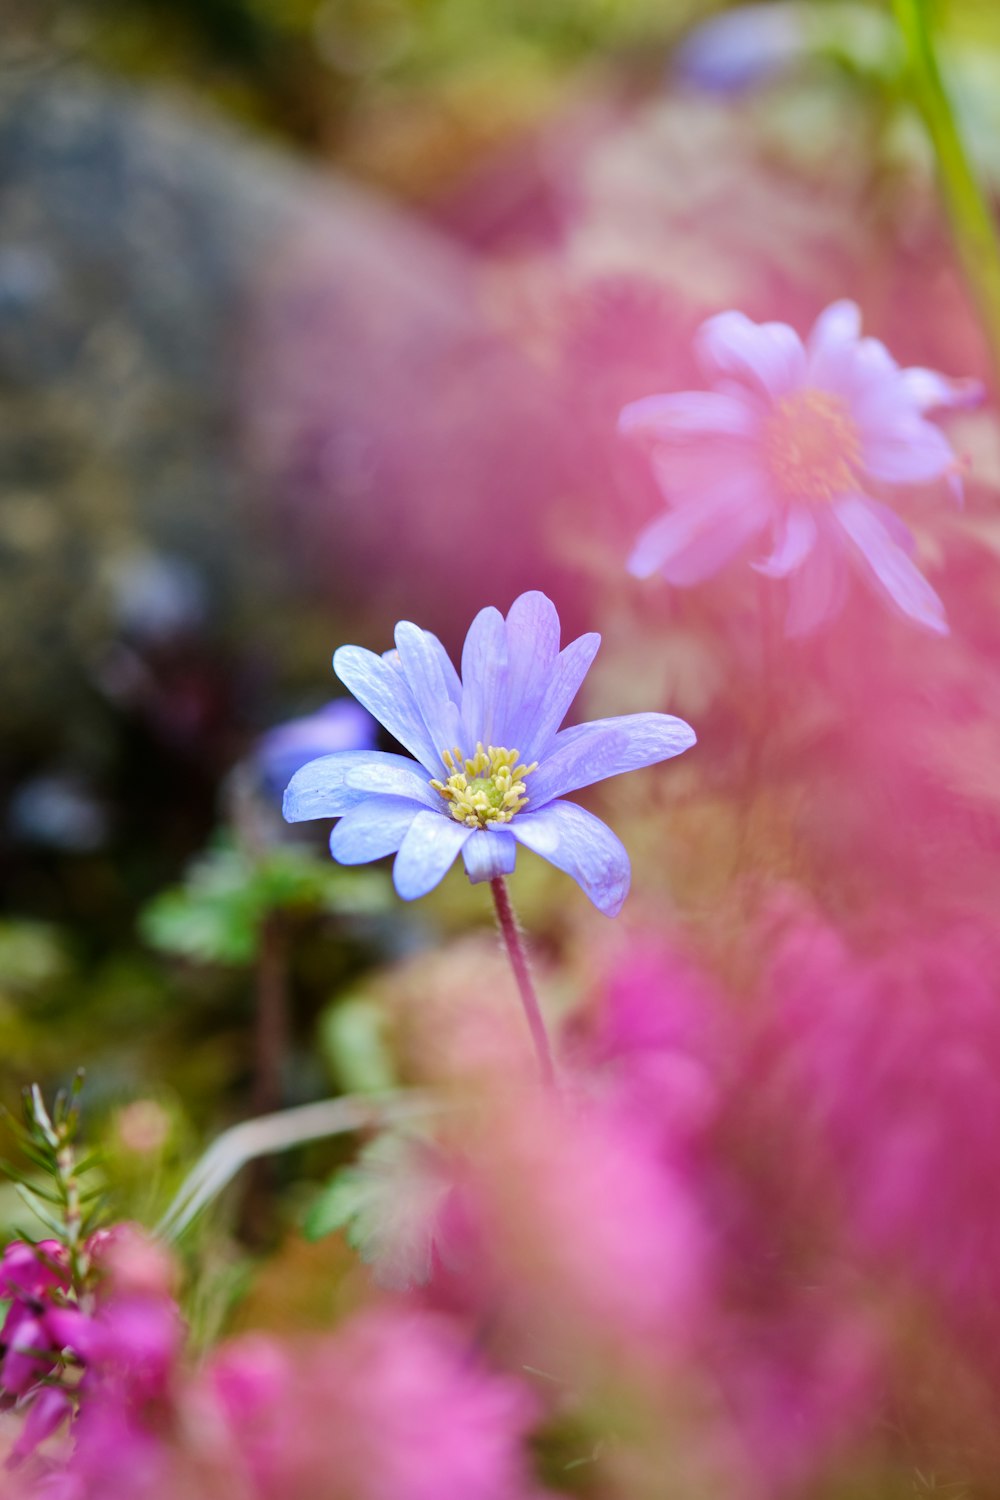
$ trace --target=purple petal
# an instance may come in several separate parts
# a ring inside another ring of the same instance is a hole
[[[682,77],[704,88],[724,92],[746,88],[780,70],[810,48],[810,34],[802,16],[795,8],[783,3],[744,5],[702,23],[683,39],[673,54],[673,66]]]
[[[460,748],[468,755],[473,754],[478,741],[485,745],[503,743],[498,737],[502,732],[506,713],[506,693],[508,669],[506,628],[503,616],[494,607],[486,607],[477,614],[470,627],[463,648],[461,675],[463,687],[462,714],[465,741]]]
[[[414,900],[426,894],[439,884],[473,831],[450,817],[445,811],[435,812],[426,809],[420,811],[412,822],[399,848],[393,870],[394,887],[403,900]]]
[[[508,658],[508,692],[503,742],[507,748],[519,748],[537,718],[548,688],[549,680],[558,655],[560,642],[560,621],[554,604],[540,591],[530,591],[519,596],[512,605],[506,620],[506,631]]]
[[[43,1319],[51,1344],[58,1349],[70,1348],[83,1360],[89,1359],[94,1339],[94,1320],[74,1307],[49,1307],[45,1313]]]
[[[54,1360],[47,1335],[40,1321],[32,1316],[20,1321],[0,1366],[0,1384],[9,1392],[15,1395],[21,1395],[50,1368]]]
[[[525,726],[524,744],[517,746],[525,763],[541,758],[573,703],[600,645],[601,637],[596,633],[588,633],[572,641],[560,652],[552,669],[544,698],[539,708],[537,719],[531,726]]]
[[[295,772],[313,759],[339,751],[373,748],[377,731],[375,719],[354,699],[342,698],[329,703],[314,713],[276,726],[258,739],[255,750],[256,761],[270,789],[279,797]]]
[[[334,827],[330,840],[331,855],[340,863],[350,865],[366,863],[397,852],[404,837],[417,814],[423,810],[421,803],[401,797],[382,796],[372,798],[347,812]]]
[[[556,800],[537,812],[518,814],[510,824],[510,831],[520,843],[572,877],[599,910],[611,917],[618,913],[628,892],[630,880],[630,865],[627,852],[621,842],[601,820],[574,803]]]
[[[452,701],[460,708],[462,700],[462,685],[461,680],[452,660],[441,641],[433,632],[425,630],[423,633],[426,640],[437,654],[448,694]]]
[[[780,323],[756,324],[740,312],[728,311],[708,319],[698,331],[695,341],[695,352],[708,378],[730,376],[745,381],[772,399],[777,399],[802,386],[806,367],[805,353],[800,338],[790,326]]]
[[[922,414],[934,410],[965,409],[979,405],[985,397],[985,388],[982,382],[974,378],[952,378],[930,369],[919,367],[909,367],[900,372],[904,388],[918,411]]]
[[[816,523],[810,511],[803,507],[790,507],[781,518],[776,529],[775,543],[771,553],[765,560],[751,564],[758,572],[773,578],[785,577],[800,567],[814,547],[818,533]]]
[[[528,809],[536,805],[541,808],[557,797],[604,779],[655,764],[678,755],[696,743],[695,733],[685,721],[670,715],[649,712],[591,721],[561,732],[556,737],[551,750],[537,772],[527,779]]]
[[[499,830],[474,831],[462,850],[465,867],[471,883],[478,883],[511,873],[514,869],[516,858],[516,842],[511,832]]]
[[[891,538],[910,557],[916,554],[916,540],[911,530],[899,514],[889,506],[866,495],[864,499],[866,505],[885,527]]]
[[[627,565],[633,576],[644,578],[659,570],[670,584],[689,586],[703,581],[717,572],[740,553],[767,522],[771,511],[770,499],[754,469],[727,475],[727,482],[697,501],[678,505],[652,523],[640,536]]]
[[[10,1461],[14,1464],[20,1463],[53,1434],[65,1419],[72,1415],[73,1407],[70,1397],[63,1389],[54,1386],[41,1389],[32,1402],[21,1431],[11,1449]]]
[[[937,594],[906,554],[892,539],[885,527],[862,497],[856,496],[836,502],[835,514],[873,578],[889,598],[903,613],[937,634],[948,634],[943,604]]]
[[[820,526],[817,544],[798,570],[789,575],[788,585],[789,601],[784,631],[790,637],[800,637],[810,634],[840,611],[847,593],[847,572],[842,554],[844,544],[838,530],[832,535],[827,527]]]
[[[853,301],[841,300],[830,305],[819,315],[809,336],[807,344],[807,384],[812,387],[842,393],[853,365],[853,358],[860,339],[861,327],[861,315],[859,307]]]
[[[753,438],[759,431],[760,419],[749,402],[735,395],[709,391],[691,391],[669,394],[651,395],[626,405],[619,416],[618,431],[627,436],[639,435],[669,441],[720,435],[732,438]]]
[[[402,669],[414,701],[440,759],[441,751],[457,746],[461,735],[461,718],[458,705],[450,696],[448,683],[442,663],[440,644],[414,624],[404,621],[397,624],[394,638]]]
[[[333,663],[335,672],[349,690],[402,745],[435,775],[440,764],[440,749],[434,745],[403,674],[377,654],[357,646],[342,646],[334,653]]]
[[[871,478],[888,483],[919,484],[939,479],[957,469],[957,461],[951,446],[941,431],[928,422],[918,418],[870,429],[864,433],[863,466]]]
[[[285,819],[292,823],[316,818],[340,816],[375,794],[399,796],[415,800],[429,807],[435,807],[439,801],[437,793],[431,788],[424,767],[406,757],[385,752],[367,751],[344,751],[312,761],[295,774],[285,793],[283,811]]]

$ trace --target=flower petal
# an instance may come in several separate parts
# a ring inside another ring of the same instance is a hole
[[[333,657],[334,671],[349,690],[403,746],[435,775],[440,765],[440,749],[434,745],[403,673],[380,656],[361,647],[348,645],[338,648]]]
[[[461,738],[461,718],[458,704],[452,700],[442,662],[440,644],[414,624],[404,621],[397,623],[394,637],[402,669],[415,704],[440,759],[441,752],[455,747]]]
[[[831,304],[819,315],[807,340],[807,384],[811,387],[844,395],[848,394],[861,332],[861,310],[855,302],[844,299]]]
[[[843,553],[846,544],[834,522],[834,530],[830,535],[827,528],[820,525],[818,543],[797,570],[788,576],[789,602],[785,625],[785,634],[794,638],[809,635],[823,623],[839,613],[847,593],[847,573]]]
[[[511,832],[497,829],[474,831],[462,850],[465,867],[471,883],[478,883],[511,873],[514,869],[516,858],[516,842]]]
[[[342,816],[332,831],[330,841],[331,855],[340,863],[350,865],[366,863],[397,852],[404,837],[417,814],[423,810],[421,803],[410,799],[392,796],[376,796],[368,799]]]
[[[943,604],[937,594],[906,554],[892,539],[885,527],[861,496],[853,496],[836,503],[835,512],[838,520],[852,542],[870,574],[889,598],[903,613],[937,634],[948,634]]]
[[[560,639],[560,621],[553,602],[539,591],[529,591],[515,599],[505,621],[508,656],[508,691],[503,743],[509,749],[520,748],[538,716],[559,651]]]
[[[423,809],[416,815],[402,841],[393,868],[393,877],[396,890],[403,900],[413,900],[425,895],[439,884],[473,831],[450,817],[447,813]]]
[[[785,577],[800,567],[815,545],[818,533],[815,519],[809,510],[800,506],[792,506],[786,511],[778,523],[773,550],[767,558],[752,564],[756,571],[773,578]]]
[[[57,1430],[61,1423],[73,1415],[73,1404],[67,1392],[60,1387],[50,1386],[41,1389],[31,1402],[22,1428],[11,1449],[8,1466],[12,1467],[21,1462]]]
[[[757,324],[740,312],[728,311],[707,319],[695,336],[695,354],[709,379],[730,376],[743,380],[773,399],[777,399],[802,386],[805,377],[806,357],[800,338],[790,326],[777,322]]]
[[[948,440],[941,431],[930,423],[918,418],[868,429],[864,434],[863,465],[868,475],[879,481],[904,484],[919,484],[939,479],[957,469],[957,460]]]
[[[343,751],[311,761],[295,773],[284,795],[283,814],[288,822],[298,822],[316,818],[340,816],[375,794],[399,796],[415,800],[431,808],[436,807],[440,799],[430,786],[424,767],[406,757],[385,752],[367,751]]]
[[[525,725],[524,744],[518,746],[523,761],[528,762],[542,757],[570,708],[592,663],[601,642],[600,634],[592,632],[583,635],[568,644],[559,654],[550,675],[548,685],[535,722],[530,726]]]
[[[734,395],[711,391],[689,391],[669,394],[652,395],[630,403],[623,408],[618,419],[618,432],[628,436],[638,435],[668,441],[717,436],[753,438],[759,430],[760,420],[749,402]]]
[[[670,583],[685,587],[704,581],[734,559],[768,521],[771,508],[770,500],[756,471],[749,469],[741,473],[734,471],[713,491],[706,494],[700,501],[678,505],[652,523],[640,536],[628,562],[628,571],[637,577],[644,578],[659,570]]]
[[[503,743],[499,737],[503,730],[506,710],[508,665],[505,620],[496,608],[489,606],[480,611],[471,623],[463,648],[461,672],[463,687],[462,713],[465,741],[460,747],[468,755],[473,754],[477,743],[481,742],[485,745]]]
[[[591,721],[560,732],[541,766],[527,781],[529,811],[536,802],[540,807],[569,792],[613,776],[655,764],[678,755],[696,743],[696,734],[684,720],[670,715],[648,712]]]
[[[900,375],[904,388],[918,411],[923,414],[931,410],[964,409],[977,406],[985,398],[985,387],[982,382],[974,378],[952,378],[933,370],[921,367],[911,367],[901,370]]]
[[[523,846],[538,854],[573,878],[599,910],[610,916],[618,914],[628,892],[630,881],[630,865],[627,852],[621,842],[603,822],[578,805],[567,801],[556,801],[536,812],[517,815],[509,825],[511,833]]]

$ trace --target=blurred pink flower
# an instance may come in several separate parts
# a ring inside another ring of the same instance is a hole
[[[840,609],[850,563],[888,603],[915,622],[940,635],[947,632],[942,602],[912,561],[913,537],[904,522],[878,498],[885,487],[923,485],[944,480],[960,498],[959,462],[945,436],[924,417],[929,410],[973,404],[983,393],[976,381],[954,381],[927,369],[901,369],[880,341],[860,337],[860,311],[854,303],[841,300],[821,313],[805,346],[791,326],[779,323],[756,324],[739,311],[722,312],[701,325],[695,348],[711,389],[649,396],[624,407],[619,430],[651,440],[655,472],[670,509],[641,534],[628,566],[638,578],[660,571],[669,583],[685,587],[707,579],[765,534],[770,536],[772,552],[754,566],[767,577],[789,579],[788,632],[810,631]]]
[[[286,1500],[290,1496],[322,1496],[324,1500],[512,1500],[539,1494],[529,1475],[523,1444],[535,1416],[535,1404],[525,1386],[490,1372],[477,1361],[472,1344],[455,1324],[428,1314],[384,1309],[362,1314],[332,1336],[297,1350],[256,1336],[232,1343],[212,1360],[206,1379],[229,1429],[254,1500]]]
[[[1000,1383],[1000,1203],[995,1186],[1000,1178],[1000,1003],[1000,948],[993,933],[968,924],[935,934],[904,932],[875,959],[859,959],[823,927],[803,925],[788,936],[769,981],[778,998],[768,1033],[769,1066],[759,1083],[800,1121],[795,1154],[839,1193],[844,1228],[865,1253],[890,1268],[912,1289],[933,1300],[966,1350]]]
[[[582,1362],[613,1345],[634,1355],[673,1353],[683,1347],[700,1319],[705,1286],[707,1239],[685,1172],[663,1157],[656,1134],[635,1119],[616,1096],[556,1098],[528,1089],[501,1091],[486,1101],[479,1119],[464,1126],[465,1172],[456,1210],[463,1214],[464,1243],[477,1253],[468,1273],[486,1306],[502,1305],[514,1337],[544,1348],[549,1368],[574,1368],[582,1379]]]

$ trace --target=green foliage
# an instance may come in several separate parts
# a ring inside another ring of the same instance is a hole
[[[347,1093],[378,1092],[394,1088],[398,1081],[385,1031],[385,1013],[373,1000],[359,996],[339,999],[324,1011],[319,1023],[318,1042],[336,1083]]]
[[[264,919],[273,912],[324,913],[354,916],[372,915],[388,905],[387,883],[379,872],[345,870],[301,847],[278,847],[254,858],[227,841],[221,842],[194,861],[183,884],[156,897],[140,916],[140,928],[147,941],[160,950],[202,963],[247,965],[255,958]]]
[[[443,1158],[431,1142],[410,1130],[385,1132],[363,1148],[355,1164],[337,1172],[312,1203],[302,1227],[307,1238],[316,1240],[340,1229],[383,1286],[400,1289],[425,1282],[430,1274],[435,1232],[440,1211],[452,1183]]]
[[[75,1150],[80,1128],[79,1098],[84,1076],[78,1072],[70,1089],[58,1091],[50,1114],[37,1083],[24,1091],[24,1124],[6,1117],[23,1159],[37,1169],[33,1173],[0,1159],[0,1169],[13,1183],[21,1199],[44,1230],[66,1248],[75,1284],[86,1272],[85,1240],[100,1224],[103,1214],[103,1188],[90,1177],[98,1161],[93,1153],[81,1159]]]
[[[0,923],[0,996],[17,996],[37,990],[62,977],[67,965],[67,958],[59,931],[50,924],[26,920],[5,920]]]
[[[372,1184],[369,1173],[362,1167],[348,1167],[338,1172],[313,1200],[304,1220],[304,1233],[309,1240],[319,1240],[340,1229],[346,1229],[348,1242],[356,1249],[361,1250],[367,1239],[363,1217],[372,1197]]]

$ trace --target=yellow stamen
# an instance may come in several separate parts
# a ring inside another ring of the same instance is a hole
[[[442,761],[449,774],[445,780],[431,779],[430,784],[448,803],[451,816],[468,827],[478,829],[509,822],[527,803],[524,778],[537,768],[537,762],[527,765],[519,764],[519,751],[493,746],[485,747],[479,742],[474,756],[466,758],[458,747],[442,751]]]
[[[829,501],[851,492],[857,485],[857,472],[862,456],[860,434],[845,402],[831,393],[806,389],[785,397],[775,404],[764,431],[765,456],[774,482],[787,500],[799,501]]]

